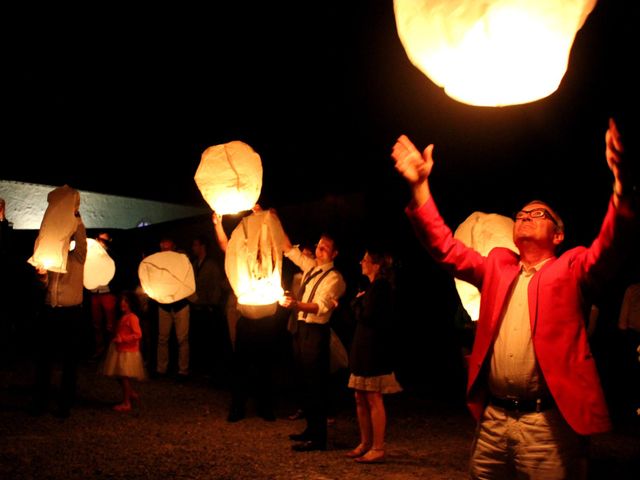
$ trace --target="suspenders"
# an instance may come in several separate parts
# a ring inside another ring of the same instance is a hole
[[[322,281],[331,271],[335,270],[335,268],[331,268],[322,274],[319,279],[315,283],[309,296],[305,303],[311,303],[315,295],[319,285]],[[307,278],[302,285],[300,291],[301,295],[305,294],[304,293],[304,288],[309,281],[316,276],[320,274],[323,270],[319,270],[312,275]],[[307,318],[308,312],[304,312],[303,317],[305,319]]]

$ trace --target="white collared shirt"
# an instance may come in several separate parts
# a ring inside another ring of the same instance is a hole
[[[538,367],[532,340],[528,296],[528,288],[531,278],[550,258],[548,258],[529,269],[522,264],[520,273],[515,281],[503,312],[500,327],[494,343],[491,357],[489,375],[489,385],[492,395],[503,398],[512,398],[531,399],[544,395],[546,387],[543,377]]]
[[[298,299],[303,303],[313,303],[318,305],[318,312],[315,314],[310,313],[298,312],[298,321],[303,321],[309,323],[317,323],[324,324],[328,322],[332,312],[339,298],[344,294],[346,287],[343,277],[338,271],[334,269],[323,278],[323,273],[318,274],[308,282],[306,284]],[[302,254],[298,247],[294,247],[284,255],[288,258],[303,271],[303,282],[309,275],[314,273],[316,269],[326,272],[334,267],[333,262],[328,263],[318,266],[315,260]],[[319,282],[320,282],[313,298],[310,302],[308,301],[314,286]]]

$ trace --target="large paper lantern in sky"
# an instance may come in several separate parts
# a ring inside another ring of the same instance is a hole
[[[257,202],[261,191],[263,171],[260,156],[248,145],[240,141],[233,141],[225,144],[212,146],[203,151],[200,163],[194,178],[201,193],[211,208],[220,215],[229,214],[251,209]]]
[[[100,243],[94,239],[90,238],[87,241],[87,255],[84,267],[83,285],[86,289],[91,290],[107,285],[113,278],[115,274],[115,263]]]
[[[514,223],[512,219],[498,214],[489,214],[481,212],[474,212],[459,225],[454,234],[455,238],[485,256],[495,247],[504,247],[518,253],[518,250],[513,241],[513,229]],[[477,321],[479,317],[480,299],[480,293],[476,287],[466,282],[456,278],[455,284],[463,306],[473,321]]]
[[[238,309],[247,318],[263,318],[276,312],[278,299],[284,294],[281,283],[282,261],[282,252],[281,247],[284,237],[283,229],[277,217],[268,211],[260,211],[244,217],[232,233],[227,247],[225,261],[225,270],[230,283],[238,300]]]
[[[52,272],[66,273],[67,260],[71,238],[78,226],[78,219],[75,215],[79,208],[80,202],[80,195],[78,191],[65,185],[52,190],[47,197],[48,205],[43,217],[38,236],[35,242],[33,256],[27,261],[38,268],[43,268]]]
[[[143,259],[138,268],[138,273],[141,286],[147,295],[158,302],[164,304],[172,303],[188,297],[195,292],[195,278],[191,263],[185,254],[172,251],[163,251],[151,255]]]
[[[411,62],[454,99],[467,104],[482,106],[497,106],[527,103],[546,97],[557,89],[566,71],[570,52],[575,36],[596,4],[596,0],[393,0],[398,34]]]

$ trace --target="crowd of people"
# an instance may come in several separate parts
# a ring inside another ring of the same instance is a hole
[[[171,303],[152,302],[140,288],[123,290],[108,284],[86,292],[81,281],[87,252],[87,234],[78,210],[74,249],[69,252],[66,273],[35,269],[34,284],[41,294],[42,306],[37,315],[36,370],[32,413],[38,415],[48,411],[52,365],[57,357],[63,361],[56,416],[69,417],[74,402],[78,363],[82,346],[83,303],[88,300],[93,331],[92,359],[100,363],[100,373],[116,378],[122,387],[122,400],[113,409],[126,413],[142,400],[136,381],[167,376],[175,349],[178,381],[185,382],[195,370],[210,377],[215,385],[228,385],[232,395],[227,418],[231,424],[246,418],[246,403],[255,396],[257,414],[266,421],[275,421],[273,372],[274,360],[283,344],[290,351],[291,381],[296,388],[299,410],[291,418],[305,417],[305,429],[291,434],[293,452],[326,450],[330,418],[332,356],[336,356],[331,320],[338,308],[347,313],[353,333],[348,344],[348,388],[353,390],[360,442],[344,455],[360,463],[384,462],[386,415],[383,397],[403,390],[396,376],[393,339],[398,306],[391,253],[363,240],[360,272],[362,287],[348,290],[346,280],[334,263],[340,252],[339,238],[331,232],[320,233],[315,249],[296,246],[285,233],[279,249],[298,272],[294,282],[282,286],[286,290],[275,312],[258,319],[243,314],[225,275],[221,260],[210,255],[211,245],[216,244],[223,256],[230,242],[218,215],[212,214],[213,238],[194,237],[189,255],[195,278],[196,294]],[[405,136],[401,136],[391,151],[395,168],[411,189],[412,200],[405,210],[419,239],[435,261],[454,276],[478,286],[482,296],[480,314],[468,360],[467,395],[469,409],[478,422],[469,466],[472,478],[585,478],[588,453],[588,436],[611,429],[608,410],[588,336],[589,292],[615,276],[631,247],[637,226],[637,201],[620,135],[612,119],[605,137],[607,163],[614,177],[613,193],[601,228],[593,244],[557,253],[564,239],[564,222],[553,207],[540,199],[526,203],[515,215],[513,238],[519,253],[496,247],[485,257],[456,239],[436,208],[429,182],[434,163],[433,144],[421,151]],[[629,287],[620,318],[620,329],[626,331],[633,348],[638,342],[638,285]],[[0,199],[1,251],[4,260],[7,235],[4,201]],[[172,237],[163,236],[158,243],[159,250],[183,253]],[[96,238],[108,252],[113,241],[107,232],[100,232]]]

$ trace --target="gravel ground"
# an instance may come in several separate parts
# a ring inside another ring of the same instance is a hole
[[[361,465],[344,457],[344,453],[359,442],[354,408],[348,396],[330,429],[329,451],[298,453],[291,451],[288,434],[304,429],[304,420],[292,421],[285,418],[293,409],[293,404],[285,397],[279,397],[276,422],[268,422],[254,416],[250,403],[246,419],[232,425],[225,421],[229,395],[228,390],[212,388],[204,378],[195,378],[181,385],[170,379],[150,380],[141,384],[142,406],[129,413],[115,413],[111,408],[119,399],[119,387],[113,380],[95,375],[95,365],[85,364],[79,374],[79,400],[69,419],[61,420],[49,414],[33,418],[26,411],[31,373],[24,365],[0,369],[0,479],[254,479],[465,479],[474,424],[469,414],[461,406],[437,404],[416,393],[407,392],[387,397],[388,422],[386,463],[377,465]],[[623,479],[640,478],[640,428],[633,422],[620,431],[593,438],[591,478]]]

